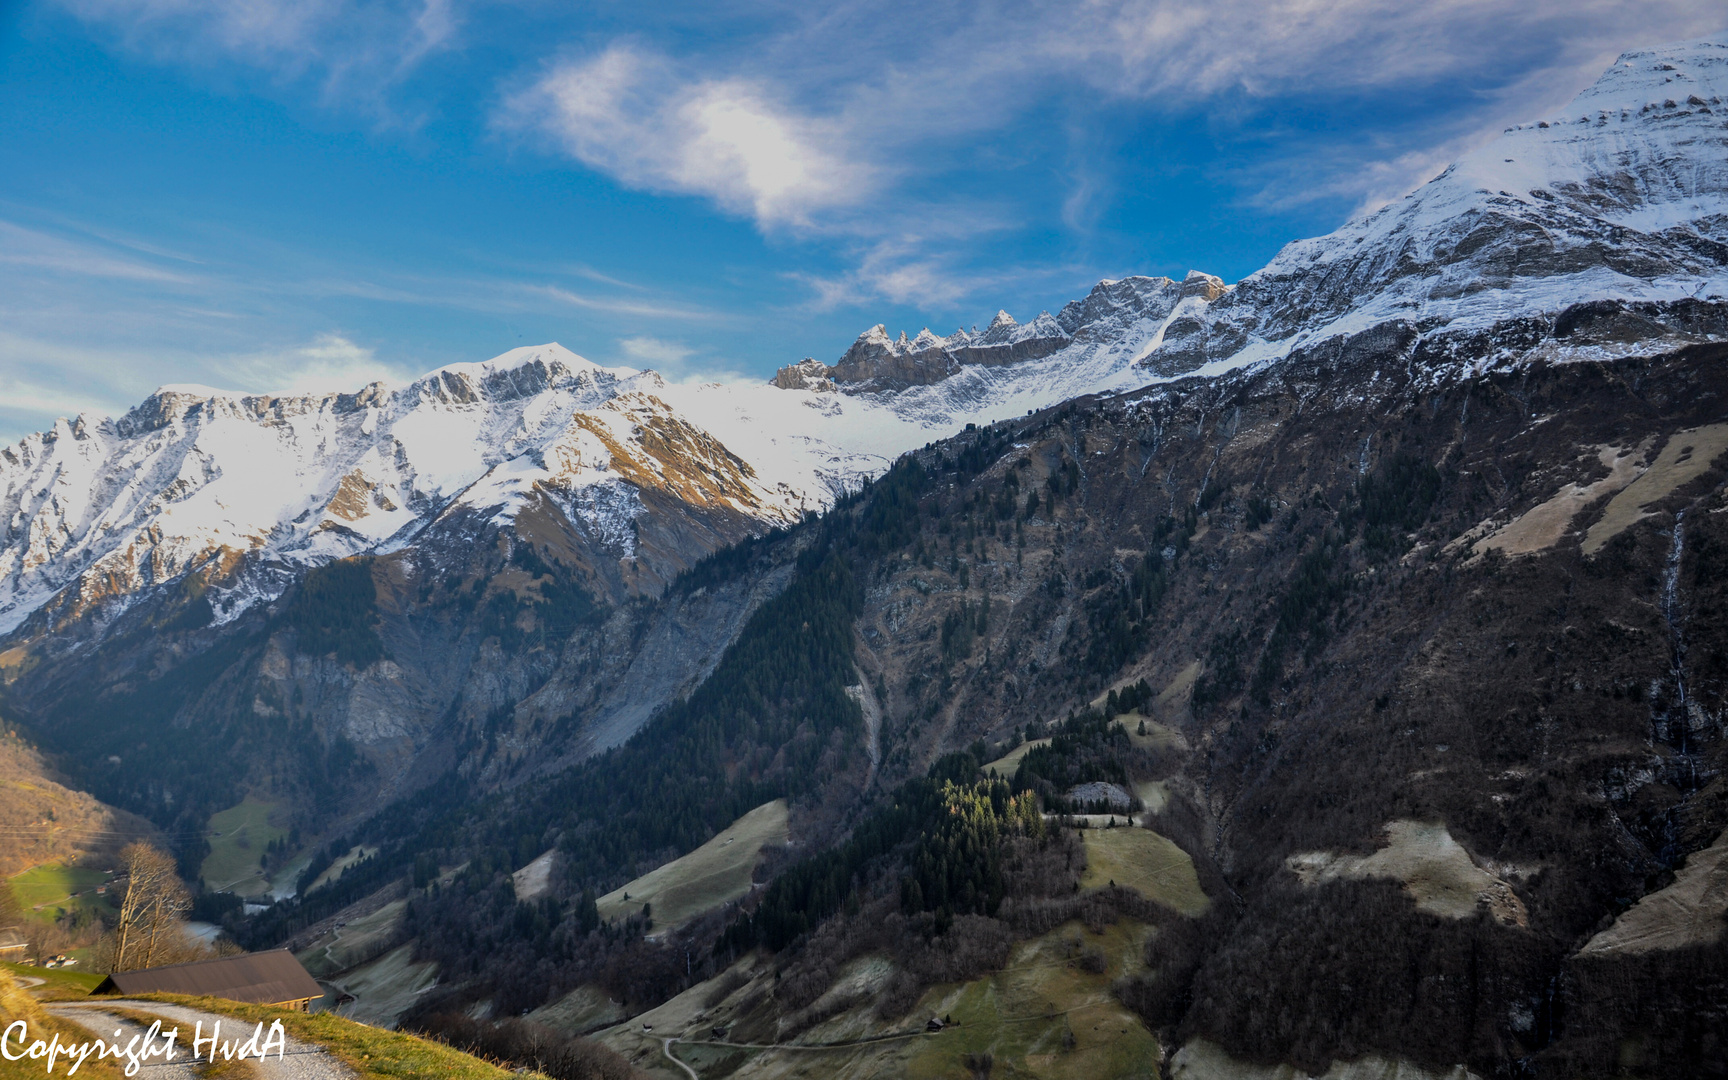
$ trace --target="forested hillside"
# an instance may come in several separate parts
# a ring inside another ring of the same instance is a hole
[[[1589,1074],[1635,1050],[1646,1069],[1708,1070],[1710,1034],[1723,1011],[1724,946],[1707,925],[1675,947],[1592,945],[1641,901],[1683,878],[1728,823],[1720,724],[1728,642],[1714,598],[1724,534],[1720,355],[1710,351],[1523,370],[1434,385],[1384,355],[1312,356],[1256,375],[1071,405],[933,445],[815,522],[716,556],[675,583],[662,603],[791,568],[786,588],[756,609],[708,677],[615,750],[486,791],[453,774],[330,845],[376,844],[379,853],[337,882],[234,929],[258,946],[298,935],[391,882],[408,903],[398,933],[441,977],[414,1016],[482,1008],[512,1016],[597,987],[630,1012],[650,1008],[709,978],[731,987],[735,1022],[761,1040],[869,1014],[888,1024],[944,985],[984,978],[1070,920],[1148,934],[1114,989],[1165,1047],[1306,1067],[1375,1053],[1437,1068]],[[595,899],[775,797],[792,800],[794,847],[769,854],[766,887],[679,926],[658,926],[651,910],[604,921]],[[1205,905],[1154,884],[1091,877],[1113,861],[1131,818],[1178,845]],[[893,976],[859,998],[822,996],[869,956],[886,957]],[[555,870],[544,893],[519,901],[511,874],[550,850]],[[725,973],[750,955],[771,955],[772,985]],[[1012,750],[1012,770],[980,771]]]

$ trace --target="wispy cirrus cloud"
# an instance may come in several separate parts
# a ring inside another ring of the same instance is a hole
[[[149,283],[184,285],[196,280],[193,276],[118,252],[109,247],[33,229],[0,219],[0,263],[43,271],[87,277],[107,278]]]
[[[311,341],[285,348],[225,358],[223,365],[234,381],[233,388],[256,392],[310,392],[352,391],[376,381],[397,382],[414,376],[419,372],[381,361],[373,348],[357,344],[341,333],[319,334]]]
[[[382,0],[366,3],[349,0],[60,0],[61,5],[84,22],[111,31],[125,48],[165,61],[203,68],[216,63],[238,63],[265,72],[276,81],[310,80],[326,103],[376,114],[385,110],[386,89],[409,77],[425,58],[455,46],[461,20],[454,0]]]
[[[650,367],[681,367],[696,351],[683,344],[643,335],[622,339],[619,343],[621,350],[625,356],[634,361]]]

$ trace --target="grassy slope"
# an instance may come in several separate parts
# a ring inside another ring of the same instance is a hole
[[[1191,916],[1203,914],[1210,904],[1200,886],[1192,859],[1174,843],[1150,829],[1121,827],[1113,829],[1092,828],[1082,831],[1088,863],[1080,884],[1087,889],[1103,887],[1110,882],[1136,890],[1148,898]]]
[[[363,859],[371,857],[378,853],[379,848],[375,846],[370,847],[357,844],[323,871],[305,890],[308,894],[323,886],[337,881],[347,869]]]
[[[53,863],[31,868],[11,878],[10,882],[14,895],[30,917],[52,920],[60,914],[78,908],[89,908],[111,919],[114,908],[107,896],[98,897],[93,891],[109,879],[100,869]]]
[[[962,1062],[966,1054],[990,1053],[995,1060],[994,1077],[1035,1076],[1062,1080],[1147,1075],[1155,1071],[1159,1056],[1157,1040],[1110,992],[1111,981],[1139,968],[1148,927],[1124,920],[1096,936],[1075,922],[1018,946],[1006,969],[998,973],[960,986],[933,990],[911,1015],[916,1018],[933,1014],[952,1018],[957,1024],[933,1039],[915,1042],[904,1073],[910,1080],[965,1075]],[[1107,966],[1101,973],[1088,972],[1077,963],[1079,952],[1101,952]],[[1066,1033],[1072,1032],[1073,1047],[1063,1047]]]
[[[510,1080],[521,1075],[435,1042],[408,1034],[376,1028],[328,1013],[310,1014],[234,1002],[217,998],[174,995],[151,995],[144,999],[177,1004],[253,1023],[279,1019],[290,1035],[322,1046],[367,1080],[430,1080],[437,1077],[452,1080]]]
[[[792,1038],[802,1049],[740,1047],[713,1041],[709,1030],[727,1011],[701,1008],[710,987],[698,986],[684,997],[599,1035],[601,1040],[656,1077],[683,1078],[662,1058],[660,1040],[671,1035],[696,1041],[675,1043],[675,1054],[705,1075],[732,1075],[737,1080],[867,1080],[889,1076],[920,1080],[967,1077],[966,1056],[990,1053],[995,1080],[1035,1077],[1041,1080],[1088,1080],[1155,1075],[1160,1052],[1155,1036],[1115,998],[1110,988],[1115,979],[1141,970],[1145,943],[1154,930],[1126,919],[1094,935],[1076,921],[1017,945],[1003,970],[970,982],[933,987],[905,1017],[885,1021],[875,1016],[874,997]],[[950,1018],[955,1023],[938,1034],[925,1034],[924,1022],[932,1015]],[[1088,953],[1102,959],[1088,971],[1084,959]],[[644,1021],[654,1023],[653,1033],[639,1030]]]
[[[765,845],[786,843],[788,812],[785,800],[776,800],[751,810],[697,849],[638,878],[597,900],[601,919],[609,920],[639,913],[645,903],[651,905],[655,931],[669,929],[719,905],[742,896],[750,890],[752,872]]]
[[[171,1002],[251,1022],[280,1019],[290,1034],[321,1045],[358,1071],[364,1080],[401,1080],[405,1078],[452,1078],[456,1080],[500,1080],[518,1075],[453,1049],[412,1035],[372,1027],[329,1014],[313,1015],[211,998],[156,994],[147,999]],[[36,999],[51,1000],[83,999],[102,978],[99,974],[29,968],[6,963],[0,969],[0,1018],[27,1020],[35,1032],[60,1031],[64,1037],[89,1038],[84,1029],[42,1013]],[[0,1080],[39,1075],[39,1064],[18,1072],[19,1064],[0,1061]],[[27,974],[47,981],[30,995],[14,987],[11,975]],[[107,1069],[92,1073],[88,1062],[79,1075],[118,1076],[118,1070]]]
[[[982,771],[987,774],[993,773],[1003,779],[1013,779],[1021,761],[1032,748],[1049,745],[1051,739],[1045,738],[1022,743],[1012,751],[1000,758],[985,765]]]
[[[239,804],[212,816],[209,823],[210,853],[203,862],[200,873],[205,883],[211,888],[249,896],[264,892],[270,884],[259,871],[259,861],[269,843],[285,835],[285,831],[270,824],[269,817],[274,805],[248,797]]]
[[[383,905],[375,911],[356,918],[342,926],[332,928],[317,938],[312,945],[297,953],[297,957],[315,977],[322,978],[363,963],[382,954],[397,935],[406,909],[406,901],[397,900]]]
[[[39,1001],[75,1000],[84,998],[105,976],[101,973],[58,968],[46,969],[14,963],[0,963],[0,975],[43,979],[43,985],[33,988],[32,995]]]
[[[153,831],[148,822],[104,804],[87,793],[65,786],[38,750],[12,732],[5,718],[0,716],[0,827],[9,839],[0,849],[0,877],[10,877],[40,864],[86,862],[104,866],[130,838],[147,836]]]

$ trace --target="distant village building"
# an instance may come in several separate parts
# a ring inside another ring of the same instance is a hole
[[[311,1001],[322,996],[324,991],[290,951],[274,951],[111,974],[92,991],[92,995],[126,995],[164,993],[218,997],[245,1003],[266,1005],[305,1011]]]

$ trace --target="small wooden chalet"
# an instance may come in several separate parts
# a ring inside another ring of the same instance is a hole
[[[92,995],[121,996],[154,993],[164,993],[218,997],[241,1002],[306,1011],[312,1001],[322,996],[324,991],[290,951],[285,949],[111,974],[92,991]]]

